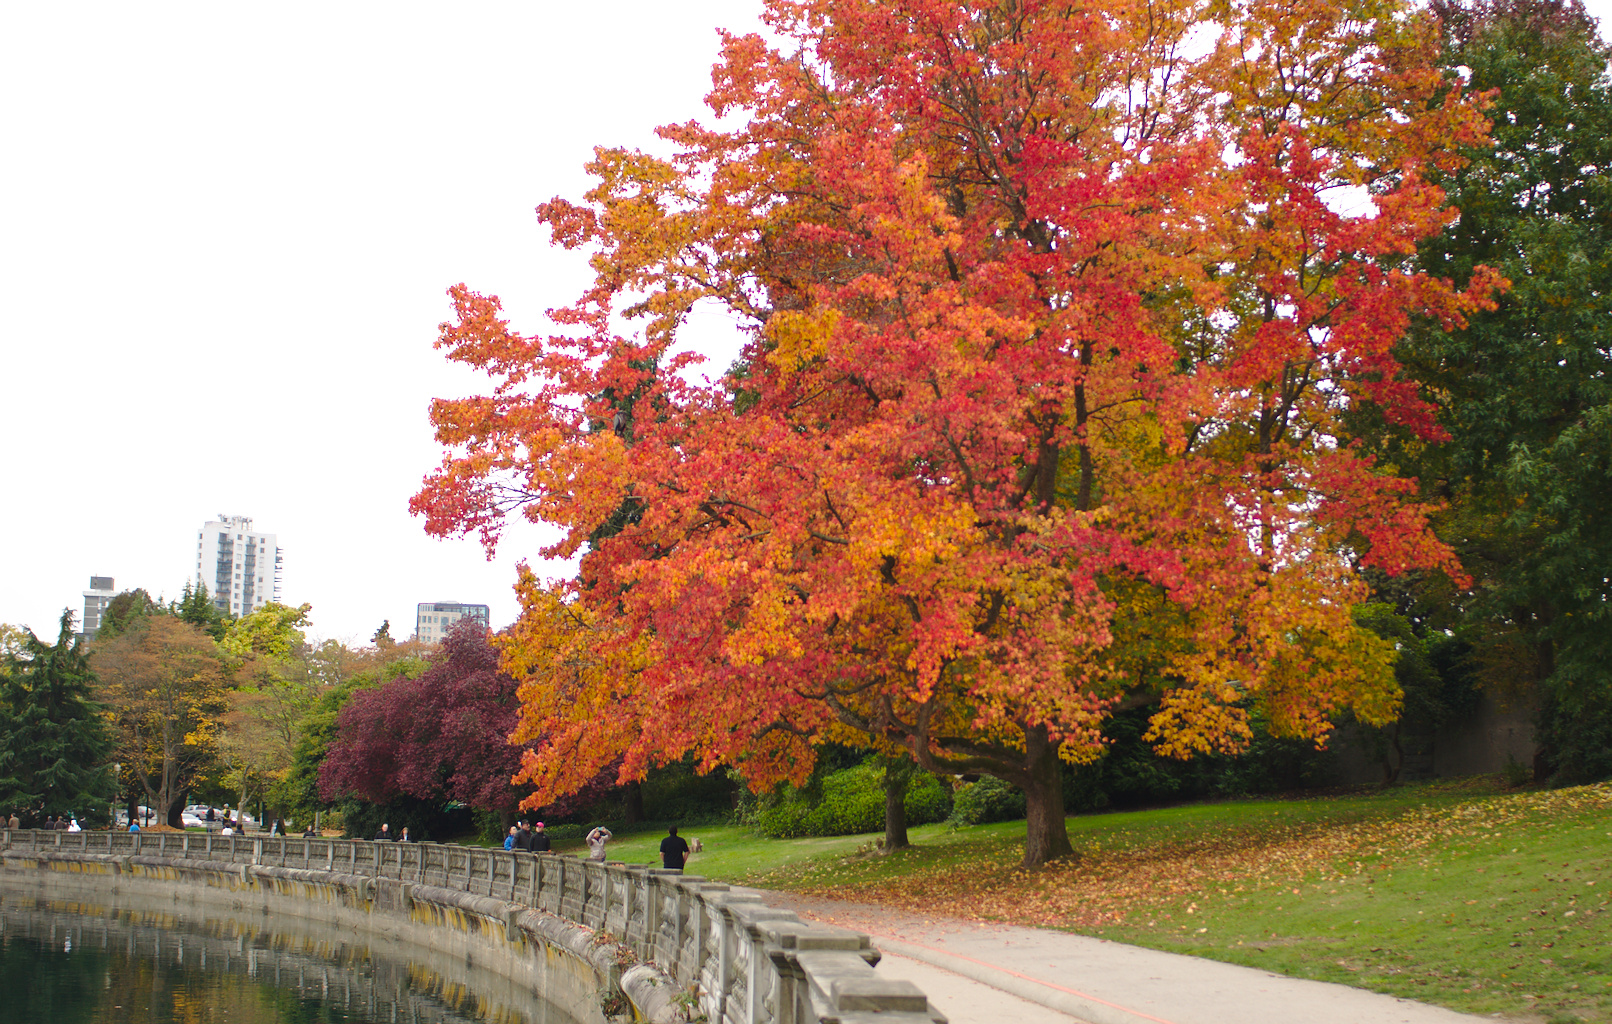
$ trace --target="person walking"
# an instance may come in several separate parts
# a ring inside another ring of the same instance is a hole
[[[667,837],[661,841],[660,848],[664,868],[682,870],[685,866],[689,851],[689,847],[686,841],[678,836],[676,826],[671,826]]]
[[[537,821],[530,840],[530,850],[535,853],[548,853],[551,849],[551,840],[542,821]]]
[[[21,825],[20,819],[14,811],[10,816],[8,822],[8,827],[13,830],[19,829]]]
[[[389,824],[383,823],[372,841],[390,841],[393,837],[389,830]]]
[[[404,826],[397,841],[404,843],[409,843],[414,842],[410,835],[408,826]]]
[[[590,831],[586,838],[586,842],[589,848],[589,861],[603,863],[606,858],[606,844],[613,837],[611,833],[601,825]]]
[[[518,826],[511,825],[508,834],[505,838],[503,844],[504,851],[510,851],[514,849],[516,840],[518,833]]]

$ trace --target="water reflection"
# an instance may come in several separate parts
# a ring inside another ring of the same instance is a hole
[[[245,921],[212,913],[188,915],[162,908],[52,900],[0,890],[0,1021],[37,1021],[52,1024],[314,1024],[396,1024],[574,1024],[571,1016],[534,998],[520,1008],[478,997],[461,979],[450,980],[417,963],[378,956],[351,931],[344,936],[315,922]]]

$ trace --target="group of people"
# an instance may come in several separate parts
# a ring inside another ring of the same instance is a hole
[[[502,847],[507,851],[522,851],[536,853],[549,853],[552,849],[551,838],[545,830],[544,822],[538,821],[532,826],[523,819],[511,827]],[[606,845],[613,835],[608,829],[598,825],[584,837],[589,850],[589,861],[604,862],[606,858]]]
[[[409,828],[405,825],[398,834],[393,834],[390,830],[388,823],[383,823],[377,833],[372,837],[372,841],[385,841],[412,842],[416,841],[410,835]]]
[[[541,821],[535,823],[535,829],[523,820],[512,826],[504,842],[504,849],[542,853],[551,852],[551,841]],[[680,869],[684,867],[691,850],[687,841],[677,835],[677,829],[674,825],[659,846],[665,868]],[[585,837],[589,860],[602,863],[606,860],[607,845],[614,835],[602,825],[592,829]]]
[[[536,853],[546,853],[551,851],[552,846],[550,837],[545,830],[544,822],[538,820],[533,826],[523,819],[510,828],[502,847],[506,850],[518,850]]]
[[[81,827],[76,819],[66,815],[58,817],[53,815],[47,817],[44,824],[40,827],[47,830],[59,830],[75,832],[82,831]],[[13,830],[22,828],[22,820],[17,813],[13,811],[8,818],[0,818],[0,824]]]

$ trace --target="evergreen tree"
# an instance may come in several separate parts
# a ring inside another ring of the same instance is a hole
[[[216,641],[223,640],[231,621],[227,613],[221,611],[213,601],[205,584],[198,583],[193,587],[187,580],[179,600],[170,605],[168,612],[184,622],[197,627],[208,633]]]
[[[121,592],[110,601],[102,613],[100,624],[95,636],[96,641],[111,640],[127,632],[143,619],[155,615],[167,614],[168,610],[160,601],[153,599],[143,587]]]
[[[7,655],[0,667],[0,806],[36,821],[43,816],[73,813],[94,823],[103,820],[115,788],[109,765],[111,746],[99,708],[90,698],[92,676],[82,643],[74,635],[71,611],[62,615],[58,642],[50,646],[28,632],[19,651]]]

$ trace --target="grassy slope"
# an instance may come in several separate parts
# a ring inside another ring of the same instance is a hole
[[[1612,785],[1551,792],[1503,794],[1486,784],[1417,786],[1351,796],[1290,801],[1245,801],[1069,819],[1076,860],[1033,873],[1017,869],[1023,822],[950,830],[938,825],[911,830],[917,848],[888,857],[869,855],[870,836],[772,842],[731,827],[690,828],[709,848],[689,865],[691,872],[720,879],[971,917],[1063,928],[1155,948],[1191,953],[1433,1002],[1468,1012],[1560,1021],[1612,1021],[1612,915],[1607,914],[1612,875]],[[627,837],[612,844],[612,859],[656,861],[659,834]]]

